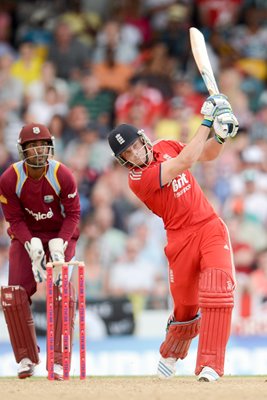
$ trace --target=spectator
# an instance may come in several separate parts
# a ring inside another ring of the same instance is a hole
[[[231,29],[229,40],[234,48],[239,54],[239,59],[236,65],[242,70],[249,73],[259,79],[265,80],[267,76],[267,69],[266,65],[267,57],[267,27],[263,25],[262,9],[255,6],[250,6],[246,8],[244,18],[244,24],[238,24]]]
[[[54,37],[53,42],[49,45],[47,59],[54,64],[57,72],[57,76],[62,79],[67,80],[76,80],[80,75],[81,71],[88,67],[90,64],[90,52],[89,48],[76,39],[73,34],[69,26],[66,22],[59,20],[55,26]]]
[[[102,61],[94,63],[92,66],[92,73],[97,79],[99,83],[100,88],[113,91],[117,95],[124,92],[128,89],[128,81],[132,76],[134,72],[133,67],[129,64],[123,63],[116,61],[114,51],[112,48],[107,46],[105,50],[104,56]]]
[[[173,96],[173,77],[175,73],[176,67],[176,63],[173,58],[168,55],[168,50],[165,44],[160,42],[156,42],[143,51],[143,53],[140,58],[140,64],[138,67],[139,72],[139,76],[146,82],[148,86],[159,90],[164,99],[167,100]]]
[[[66,116],[68,111],[68,107],[67,103],[61,100],[55,87],[51,86],[45,88],[44,98],[30,101],[28,105],[28,112],[33,116],[36,121],[38,120],[41,124],[49,125],[53,116],[57,114],[62,116]]]
[[[64,127],[62,136],[64,145],[65,145],[70,141],[73,139],[77,139],[79,136],[81,131],[86,128],[90,120],[87,110],[83,105],[82,105],[71,106],[68,113],[66,117],[66,123]]]
[[[99,247],[97,241],[88,242],[86,245],[85,243],[84,251],[82,257],[86,266],[87,266],[85,276],[86,298],[87,300],[91,300],[100,299],[106,297],[108,293],[107,288],[107,272],[103,268],[101,263],[101,259]]]
[[[133,1],[131,0],[126,0],[120,4],[118,10],[115,9],[116,15],[120,15],[121,20],[125,23],[133,26],[138,29],[142,37],[141,42],[145,44],[150,42],[152,38],[152,32],[149,19],[143,11],[142,6],[142,1],[138,0]]]
[[[183,102],[185,108],[190,109],[192,114],[199,115],[200,110],[203,102],[204,101],[204,97],[201,93],[197,92],[192,81],[192,79],[188,74],[178,73],[175,77],[173,82],[174,96],[180,98]]]
[[[99,249],[101,256],[101,263],[104,269],[109,269],[114,262],[121,256],[124,250],[127,238],[126,234],[113,226],[114,220],[114,215],[113,211],[111,207],[106,205],[107,206],[99,206],[94,209],[93,218],[93,223],[95,224],[98,231],[98,241]]]
[[[265,93],[265,97],[261,96],[260,99],[259,109],[255,116],[255,118],[252,125],[250,130],[251,134],[251,139],[252,143],[257,143],[260,145],[261,149],[267,141],[267,90]]]
[[[55,67],[53,63],[47,61],[42,64],[41,75],[39,80],[34,81],[28,86],[26,94],[27,98],[27,102],[35,100],[43,100],[45,96],[46,90],[48,88],[53,87],[57,90],[58,99],[62,102],[67,102],[69,97],[69,89],[68,85],[66,81],[56,76],[57,75]]]
[[[193,113],[192,108],[186,106],[182,97],[175,96],[169,101],[168,114],[162,118],[161,117],[155,125],[155,137],[158,139],[172,139],[180,141],[187,143],[195,132],[201,121],[199,115]]]
[[[167,25],[165,29],[160,33],[159,40],[163,42],[167,47],[169,56],[176,61],[176,66],[177,70],[182,71],[186,71],[188,66],[189,55],[191,57],[189,38],[188,32],[190,24],[190,13],[189,6],[184,4],[174,4],[168,8],[167,17]]]
[[[145,306],[146,298],[152,296],[157,286],[159,276],[159,272],[151,261],[143,259],[140,254],[140,249],[142,246],[140,239],[136,237],[129,237],[126,242],[125,247],[125,251],[119,260],[112,265],[109,272],[108,287],[108,293],[113,296],[118,297],[128,296],[132,299],[135,311],[141,311]]]
[[[226,0],[223,2],[219,2],[215,0],[197,0],[195,3],[195,8],[197,13],[197,17],[199,22],[202,27],[206,27],[210,29],[215,28],[224,28],[234,26],[238,20],[240,7],[242,3],[242,0]]]
[[[114,95],[110,92],[105,90],[101,90],[98,79],[86,71],[83,75],[81,79],[81,87],[75,95],[70,98],[70,107],[78,106],[83,106],[87,110],[90,121],[94,122],[98,122],[104,125],[109,126],[111,121],[110,120],[111,114],[113,107],[114,99]]]
[[[9,53],[5,53],[0,56],[0,125],[5,125],[10,123],[11,121],[18,120],[23,106],[23,84],[21,80],[13,76],[11,70],[14,59],[12,57]]]
[[[144,128],[150,133],[151,129],[161,116],[163,112],[164,106],[163,98],[160,92],[157,90],[148,86],[145,80],[136,76],[131,79],[130,86],[128,91],[118,96],[115,103],[115,115],[116,123],[120,124],[121,122],[132,124],[139,122],[138,124]]]
[[[96,43],[95,48],[93,54],[93,60],[95,63],[104,62],[106,55],[106,48],[113,50],[114,55],[114,59],[116,62],[124,64],[133,63],[139,53],[139,49],[138,47],[142,41],[142,37],[138,29],[133,26],[120,24],[117,20],[108,20],[101,29],[98,33],[96,37]]]
[[[30,41],[25,41],[20,43],[19,48],[19,55],[17,59],[13,63],[11,69],[11,74],[22,82],[24,88],[25,94],[29,85],[29,84],[36,80],[40,79],[41,75],[41,71],[42,59],[37,55],[35,45]]]

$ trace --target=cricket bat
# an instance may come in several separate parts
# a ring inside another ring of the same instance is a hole
[[[218,88],[211,66],[209,58],[207,51],[204,37],[202,33],[195,27],[191,27],[189,30],[191,47],[194,58],[198,68],[202,76],[204,82],[210,94],[211,95],[218,94],[219,92]]]

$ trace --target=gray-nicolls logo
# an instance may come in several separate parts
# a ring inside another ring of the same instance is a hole
[[[120,135],[122,134],[116,134],[116,136],[115,136],[117,140],[119,143],[119,144],[123,145],[121,144],[125,143],[125,139]]]

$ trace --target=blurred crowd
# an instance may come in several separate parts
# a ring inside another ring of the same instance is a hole
[[[194,62],[189,43],[189,26],[196,26],[204,33],[214,73],[221,92],[227,95],[240,124],[240,129],[236,138],[227,141],[224,152],[218,161],[194,166],[194,173],[214,207],[227,224],[231,235],[237,274],[236,316],[242,318],[266,313],[267,303],[267,29],[267,2],[263,0],[194,0],[111,0],[27,1],[1,0],[0,9],[0,173],[18,159],[16,140],[21,127],[28,122],[39,122],[47,125],[56,139],[56,159],[69,166],[77,179],[81,203],[81,236],[78,244],[77,258],[86,261],[86,294],[88,299],[127,296],[131,298],[136,309],[167,309],[171,304],[168,293],[167,268],[164,252],[165,234],[161,221],[150,213],[129,191],[127,183],[127,170],[120,167],[112,156],[106,140],[108,132],[114,125],[124,122],[143,128],[151,140],[170,138],[188,142],[201,121],[200,108],[208,94]],[[6,224],[1,214],[0,225],[0,284],[6,284],[9,240],[5,233]],[[38,295],[43,297],[44,291],[40,290]]]

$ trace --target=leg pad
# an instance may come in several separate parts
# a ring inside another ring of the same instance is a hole
[[[166,358],[170,357],[178,359],[184,359],[187,355],[192,339],[198,334],[200,327],[200,317],[198,314],[194,319],[190,321],[182,322],[172,321],[168,323],[167,328],[167,332],[165,340],[161,345],[160,349],[160,353],[162,357]]]
[[[1,302],[4,314],[10,337],[11,343],[17,363],[18,363],[24,358],[29,358],[33,363],[38,364],[39,360],[38,349],[35,328],[30,306],[27,294],[24,288],[20,286],[6,286],[1,288]]]
[[[195,372],[197,376],[205,366],[212,367],[221,377],[224,372],[225,351],[230,333],[231,323],[231,315],[234,304],[233,293],[234,284],[232,278],[225,271],[213,269],[209,269],[202,273],[200,277],[199,295],[202,318],[199,339],[197,361]]]

